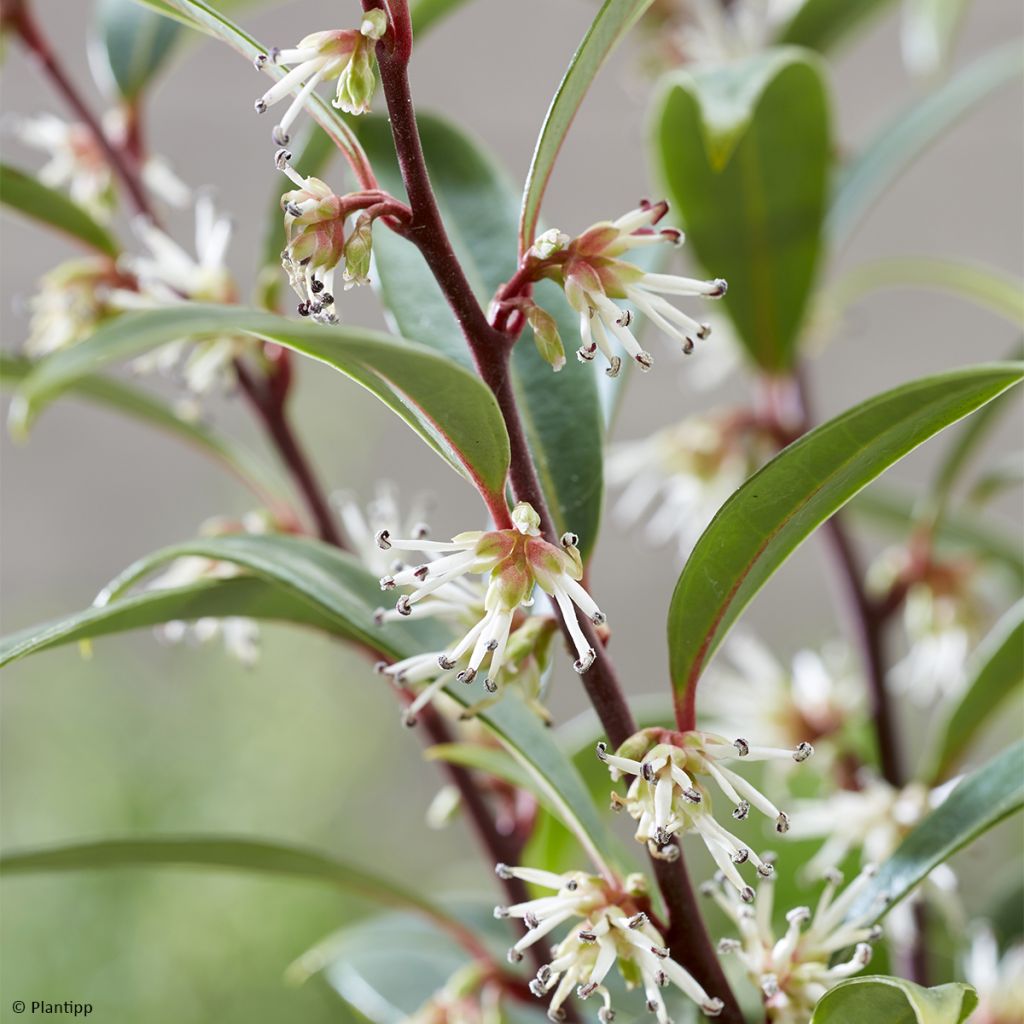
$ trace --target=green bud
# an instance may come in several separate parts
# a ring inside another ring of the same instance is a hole
[[[364,37],[356,46],[348,63],[339,76],[335,99],[332,102],[335,107],[347,113],[358,115],[369,112],[371,102],[376,86],[376,81],[370,47]]]
[[[554,317],[540,306],[531,305],[527,312],[527,320],[533,332],[536,345],[541,357],[557,372],[563,368],[566,362],[565,350]]]
[[[376,41],[383,37],[387,29],[387,17],[385,11],[381,9],[375,9],[365,13],[360,28],[361,34],[369,39]]]
[[[368,283],[372,251],[372,219],[366,215],[362,215],[358,219],[345,245],[344,252],[344,277],[347,282],[359,285]]]
[[[539,535],[540,529],[540,516],[529,503],[523,502],[516,505],[511,514],[512,523],[521,534],[533,536]]]

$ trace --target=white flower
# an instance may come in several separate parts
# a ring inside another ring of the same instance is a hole
[[[646,843],[652,856],[674,860],[680,852],[672,841],[675,834],[698,833],[724,876],[749,903],[754,897],[754,890],[746,883],[736,867],[750,861],[763,878],[772,870],[713,817],[710,793],[701,780],[711,779],[734,806],[733,817],[739,820],[746,818],[752,806],[774,821],[777,832],[784,833],[790,829],[789,817],[749,782],[723,762],[743,759],[751,761],[776,760],[803,762],[814,753],[810,743],[799,743],[793,750],[753,746],[741,738],[731,743],[719,736],[703,732],[671,733],[656,728],[638,733],[625,742],[615,754],[609,754],[604,743],[597,744],[598,757],[608,766],[614,782],[624,775],[634,776],[624,801],[613,793],[613,807],[624,807],[637,824],[635,839]]]
[[[613,445],[606,462],[606,479],[610,487],[623,489],[613,512],[627,528],[642,523],[645,534],[654,545],[676,540],[681,555],[686,558],[722,504],[740,487],[768,451],[766,441],[734,414],[723,413],[691,416],[676,425],[657,432],[643,440]]]
[[[1024,944],[1014,943],[1001,956],[994,936],[987,926],[975,928],[964,965],[965,978],[978,991],[979,1005],[970,1019],[972,1024],[1017,1024],[1024,1019]]]
[[[613,300],[626,303],[648,317],[657,327],[680,342],[684,352],[691,352],[696,340],[708,337],[711,328],[692,319],[667,301],[662,295],[720,297],[727,293],[725,280],[706,281],[645,271],[618,258],[633,249],[666,242],[681,245],[683,236],[677,229],[653,229],[669,209],[667,203],[645,203],[613,222],[597,223],[575,239],[553,229],[540,236],[527,255],[525,267],[530,280],[552,279],[564,289],[567,299],[580,318],[581,345],[576,354],[581,361],[592,361],[599,349],[608,361],[607,373],[612,377],[620,371],[621,359],[614,351],[613,339],[644,371],[650,368],[653,361],[629,328],[634,314]]]
[[[218,215],[210,197],[202,193],[195,204],[195,235],[196,253],[194,257],[148,219],[138,218],[133,224],[149,253],[141,256],[126,254],[119,259],[119,269],[135,277],[137,289],[113,288],[105,295],[111,307],[123,310],[151,309],[177,305],[188,301],[224,304],[237,301],[237,289],[224,260],[232,229],[229,219]],[[234,381],[233,361],[252,343],[237,335],[227,335],[197,342],[181,339],[170,342],[135,360],[132,366],[139,372],[170,372],[180,366],[191,391],[202,395],[217,386],[226,387]]]
[[[372,63],[374,43],[382,37],[387,27],[386,14],[380,10],[366,12],[359,30],[338,30],[317,32],[306,36],[293,49],[275,49],[256,58],[256,68],[262,70],[268,62],[294,66],[255,102],[257,113],[263,113],[294,90],[300,89],[273,132],[274,143],[281,147],[289,141],[288,131],[308,97],[322,81],[338,80],[333,106],[351,114],[367,113],[376,84]]]
[[[530,505],[521,502],[512,512],[513,528],[463,533],[448,542],[393,538],[389,530],[380,531],[377,538],[381,548],[437,554],[442,557],[381,577],[381,590],[409,587],[413,590],[399,598],[395,608],[400,615],[409,616],[415,613],[416,605],[469,574],[487,576],[483,614],[464,636],[438,659],[442,668],[451,669],[468,653],[468,664],[457,677],[464,682],[472,682],[485,661],[489,661],[488,678],[496,683],[504,663],[510,632],[517,609],[530,603],[536,585],[554,599],[577,651],[576,672],[584,673],[592,664],[597,655],[578,624],[574,604],[595,624],[602,624],[606,618],[578,581],[582,578],[582,563],[573,534],[563,534],[561,549],[541,538],[538,515]]]
[[[522,961],[524,951],[565,923],[572,922],[572,930],[553,948],[551,961],[541,969],[529,986],[535,997],[548,999],[548,1017],[556,1021],[564,1018],[563,1004],[574,991],[582,1000],[598,994],[604,1003],[597,1016],[605,1024],[614,1018],[609,993],[604,983],[616,962],[628,988],[643,986],[648,1010],[655,1014],[659,1024],[670,1024],[661,989],[672,983],[709,1016],[717,1016],[723,1008],[722,1000],[708,995],[686,970],[672,959],[661,935],[634,901],[645,893],[641,876],[630,876],[624,885],[580,872],[559,874],[531,868],[497,865],[497,873],[504,878],[517,878],[557,893],[515,905],[495,907],[495,916],[521,918],[529,931],[508,951],[511,962]]]
[[[801,0],[743,0],[725,5],[716,0],[692,0],[686,6],[687,20],[677,33],[676,45],[687,63],[700,64],[722,63],[754,54],[770,46],[778,29],[785,24],[800,6]]]
[[[802,650],[795,653],[789,668],[782,665],[767,647],[750,634],[737,633],[725,644],[723,654],[701,696],[701,710],[711,731],[730,734],[758,734],[765,743],[776,746],[791,746],[806,738],[814,742],[817,753],[822,753],[821,741],[836,738],[848,725],[861,719],[865,711],[864,688],[845,646],[826,647],[822,652]],[[829,753],[835,745],[826,742],[824,752]]]
[[[721,878],[702,886],[702,891],[713,899],[738,928],[740,939],[724,938],[719,945],[719,952],[736,955],[750,981],[762,992],[768,1021],[774,1024],[807,1024],[816,1003],[826,991],[840,981],[860,971],[871,960],[871,944],[882,935],[881,927],[870,924],[880,908],[875,907],[851,920],[846,915],[877,870],[869,865],[837,896],[844,876],[834,869],[826,873],[826,885],[813,913],[809,907],[797,907],[786,913],[787,930],[778,936],[773,926],[774,883],[766,879],[759,883],[756,908],[745,904]],[[832,965],[834,954],[854,946],[852,958]]]

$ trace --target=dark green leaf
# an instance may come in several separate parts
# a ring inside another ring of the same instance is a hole
[[[580,536],[582,554],[588,556],[597,538],[602,492],[602,414],[593,367],[572,364],[556,374],[540,356],[528,328],[512,354],[513,383],[534,461],[559,532],[572,531]],[[486,304],[501,284],[514,273],[516,266],[516,199],[504,175],[478,145],[452,125],[430,114],[418,117],[427,163],[445,222],[461,262],[480,301]],[[375,233],[375,282],[398,331],[439,349],[451,358],[470,366],[469,351],[451,312],[423,259],[411,244],[382,228]],[[366,118],[359,125],[360,136],[386,188],[401,196],[403,192],[387,123],[382,119]],[[578,333],[578,323],[557,287],[542,284],[537,290],[537,298],[555,317],[567,346]]]
[[[97,58],[103,61],[103,70],[114,88],[125,101],[135,101],[146,86],[162,69],[178,41],[183,27],[173,20],[141,6],[133,0],[98,0],[95,15],[95,26],[98,39]]]
[[[1020,381],[1022,373],[1019,363],[973,367],[912,382],[873,398],[826,423],[791,444],[749,480],[722,507],[697,544],[678,581],[669,612],[670,666],[679,707],[692,710],[699,676],[726,633],[755,594],[804,539],[878,475],[924,441]]]
[[[121,316],[80,343],[43,361],[23,383],[13,415],[25,429],[48,402],[79,379],[117,360],[132,357],[176,338],[243,332],[286,347],[335,368],[377,396],[411,426],[440,455],[486,494],[502,499],[509,458],[508,439],[497,403],[480,379],[426,348],[365,329],[292,322],[265,312],[236,307],[183,304],[175,307]]]
[[[119,252],[119,246],[112,236],[83,209],[61,193],[42,185],[39,181],[7,165],[0,165],[0,203],[30,219],[61,231],[74,239],[107,256],[116,257]]]
[[[184,417],[158,398],[119,380],[100,376],[86,376],[77,379],[68,389],[68,393],[162,430],[194,446],[226,467],[251,489],[265,505],[274,506],[279,483],[252,454],[233,440],[217,433],[206,423]],[[31,373],[35,364],[27,358],[0,354],[0,386],[6,389],[15,387]]]
[[[1001,753],[961,781],[943,803],[914,827],[860,895],[848,915],[851,919],[870,911],[880,918],[905,897],[937,866],[1001,821],[1024,807],[1024,740]]]
[[[833,196],[828,218],[827,231],[834,246],[843,244],[876,201],[907,166],[932,144],[944,136],[952,125],[998,87],[1019,75],[1024,67],[1024,54],[1016,42],[982,56],[935,91],[916,101],[882,129],[841,176]]]
[[[828,99],[818,59],[797,49],[770,51],[730,65],[673,74],[656,107],[654,123],[655,159],[687,233],[689,244],[709,277],[724,277],[730,285],[724,303],[747,352],[760,367],[774,372],[790,366],[818,264],[831,154]]]
[[[977,1005],[978,1001],[974,988],[961,983],[951,983],[927,989],[901,978],[887,975],[855,977],[840,983],[824,995],[815,1008],[810,1024],[850,1024],[869,1021],[887,1024],[962,1024]]]
[[[605,59],[651,4],[652,0],[606,0],[575,53],[556,91],[546,115],[534,151],[523,194],[519,228],[519,253],[525,253],[536,236],[543,197],[560,149],[578,109]]]
[[[1024,601],[1020,601],[1003,616],[986,639],[973,654],[968,673],[968,682],[963,693],[954,706],[945,714],[936,734],[926,776],[933,784],[942,781],[950,775],[982,727],[996,715],[1007,700],[1024,685]]]
[[[855,30],[865,26],[871,17],[881,12],[891,0],[805,0],[777,35],[777,42],[804,46],[824,52],[842,42]]]

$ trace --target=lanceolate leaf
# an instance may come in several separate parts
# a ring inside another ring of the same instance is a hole
[[[388,906],[414,911],[430,919],[471,949],[479,949],[479,942],[469,929],[420,894],[357,866],[312,850],[300,847],[240,838],[212,836],[167,837],[119,839],[5,852],[0,858],[0,874],[6,877],[34,873],[151,866],[174,867],[193,867],[251,872],[297,878],[329,884],[356,896]]]
[[[697,543],[677,583],[669,613],[669,644],[671,673],[680,714],[692,718],[697,682],[707,662],[749,601],[803,540],[869,482],[932,435],[986,403],[1022,379],[1021,365],[1006,363],[974,367],[912,382],[873,398],[821,426],[790,445],[750,479],[725,504]]]
[[[496,400],[478,378],[428,349],[366,329],[293,322],[267,313],[238,307],[185,304],[175,307],[123,316],[100,329],[84,341],[43,361],[23,384],[15,412],[21,425],[26,428],[48,402],[79,379],[113,362],[132,357],[175,338],[241,332],[279,344],[335,368],[377,396],[411,426],[437,452],[484,493],[496,497],[502,496],[509,458],[508,439]]]
[[[927,777],[934,784],[948,777],[966,752],[982,727],[993,720],[1007,700],[1024,686],[1024,599],[1007,612],[972,656],[965,690],[955,705],[945,716],[937,732]]]
[[[872,16],[880,13],[891,0],[804,0],[787,23],[782,27],[777,37],[777,42],[804,46],[824,52],[842,42],[855,30],[864,26]]]
[[[571,531],[579,535],[584,558],[591,552],[597,536],[602,494],[602,413],[593,366],[580,366],[573,360],[558,374],[539,356],[528,328],[514,350],[512,360],[513,383],[534,461],[559,532]],[[473,140],[439,117],[420,114],[418,120],[431,179],[456,251],[478,298],[485,304],[516,269],[516,198],[503,173]],[[410,243],[383,229],[375,232],[375,280],[397,331],[436,347],[450,357],[470,366],[470,356],[462,334],[423,259]],[[359,124],[360,136],[384,185],[392,192],[403,194],[387,122],[369,117]],[[555,316],[566,347],[572,349],[579,323],[555,285],[544,285],[537,288],[536,299]]]
[[[107,256],[116,257],[119,251],[119,246],[112,236],[83,209],[61,193],[42,185],[39,181],[7,165],[0,165],[0,201],[6,207],[28,218],[63,232],[79,242]]]
[[[688,243],[709,277],[724,277],[730,285],[724,304],[750,357],[761,367],[774,372],[789,366],[817,269],[831,155],[828,99],[818,59],[804,51],[787,47],[721,67],[672,75],[656,107],[654,122],[655,159],[687,232]]]
[[[169,5],[194,24],[197,29],[222,40],[252,63],[260,54],[266,54],[268,50],[237,26],[221,11],[201,0],[165,0]],[[355,135],[347,123],[328,101],[314,91],[305,101],[306,110],[327,133],[344,154],[362,187],[371,189],[375,184],[372,168]],[[277,80],[284,76],[285,71],[268,62],[263,71]],[[264,90],[265,82],[254,76],[254,97]],[[296,40],[288,40],[285,45],[292,45]],[[271,126],[267,125],[268,135]]]
[[[1024,67],[1024,56],[1018,43],[1010,43],[1007,47],[988,53],[958,73],[938,89],[913,104],[880,131],[842,175],[834,194],[828,218],[827,230],[833,245],[843,244],[878,198],[914,159],[945,134],[952,125],[998,87],[1019,75]]]
[[[877,911],[876,919],[880,919],[901,900],[937,866],[1001,821],[1024,807],[1024,741],[1020,741],[962,780],[942,804],[921,821],[904,839],[893,855],[885,862],[849,912],[849,918],[870,911]]]
[[[527,177],[522,202],[519,230],[519,252],[524,254],[536,237],[542,200],[562,143],[591,83],[609,54],[650,5],[653,0],[606,0],[573,57],[548,109],[535,149]]]
[[[851,1024],[855,1021],[875,1021],[887,1024],[962,1024],[978,1005],[977,993],[969,986],[958,982],[926,988],[892,975],[878,975],[852,978],[840,983],[824,995],[815,1008],[810,1024]]]
[[[102,71],[121,98],[130,102],[136,100],[152,78],[158,74],[170,56],[181,35],[182,27],[179,23],[141,6],[133,0],[98,0],[95,13],[95,25],[97,36],[96,63],[103,62]]]
[[[273,506],[279,483],[254,456],[231,439],[220,435],[202,421],[193,421],[177,413],[173,408],[156,397],[119,380],[100,376],[85,376],[77,379],[68,389],[68,393],[160,429],[191,444],[229,469],[266,504]],[[36,364],[25,358],[0,353],[0,387],[12,388],[28,377]]]

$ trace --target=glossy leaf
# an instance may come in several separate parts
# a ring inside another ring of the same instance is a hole
[[[95,11],[95,27],[97,38],[95,62],[102,62],[102,75],[124,100],[135,101],[146,86],[163,68],[179,40],[182,30],[180,24],[154,11],[141,6],[134,0],[98,0]]]
[[[66,393],[157,428],[192,445],[227,468],[265,504],[274,506],[279,484],[255,456],[232,439],[221,435],[202,420],[193,420],[178,413],[174,408],[157,397],[114,378],[99,376],[85,376],[75,380]],[[0,385],[5,389],[13,389],[32,372],[35,364],[27,358],[0,353]]]
[[[593,367],[572,363],[556,374],[540,356],[528,328],[512,353],[512,376],[520,411],[537,470],[559,532],[578,533],[584,558],[590,553],[597,538],[603,484],[602,411]],[[420,114],[418,118],[425,155],[443,216],[458,255],[479,300],[485,304],[516,269],[516,200],[505,176],[475,142],[452,125],[436,116]],[[375,231],[375,281],[396,331],[437,348],[451,358],[471,366],[469,351],[451,312],[423,259],[411,244],[383,229]],[[386,188],[400,196],[403,190],[386,121],[369,117],[359,124],[360,136]],[[567,347],[578,334],[578,321],[555,285],[543,284],[536,291],[536,299],[555,316]]]
[[[968,6],[968,0],[904,0],[901,15],[901,46],[904,63],[910,72],[921,77],[933,76],[942,70],[948,62],[958,29]]]
[[[1024,741],[1019,741],[961,780],[942,804],[930,813],[911,830],[891,857],[882,864],[878,873],[860,895],[847,916],[851,918],[872,910],[878,920],[906,896],[937,866],[1010,815],[1024,808]]]
[[[596,16],[571,61],[556,91],[546,115],[534,150],[523,193],[519,227],[519,253],[525,253],[537,235],[542,201],[561,146],[592,82],[609,54],[647,9],[653,0],[606,0]]]
[[[801,437],[750,478],[723,506],[699,540],[678,581],[669,612],[669,644],[671,673],[679,708],[692,710],[698,679],[711,656],[747,604],[805,538],[878,475],[931,436],[975,410],[1021,380],[1021,365],[999,363],[956,371],[908,383],[865,402]]]
[[[927,988],[894,976],[878,975],[852,978],[842,982],[826,993],[817,1004],[810,1024],[851,1024],[855,1021],[876,1021],[888,1024],[962,1024],[979,1003],[974,989],[963,983],[953,983]]]
[[[762,368],[776,372],[790,366],[818,265],[831,154],[829,108],[822,72],[814,56],[790,48],[771,51],[726,66],[673,73],[656,105],[654,123],[655,158],[673,204],[687,231],[688,245],[709,277],[724,277],[730,289],[723,301],[749,356]]]
[[[413,910],[431,920],[472,948],[478,944],[468,929],[419,893],[355,865],[303,847],[240,838],[211,836],[162,836],[158,837],[116,839],[5,852],[0,858],[0,876],[8,877],[36,873],[153,866],[172,867],[195,867],[259,873],[297,878],[329,884],[355,896],[389,906]]]
[[[892,0],[803,0],[787,23],[782,26],[776,41],[780,43],[799,45],[825,52],[843,42],[856,30],[866,26],[872,17],[880,13]]]
[[[252,63],[262,54],[266,54],[269,48],[263,46],[219,10],[202,0],[165,0],[169,5],[192,23],[198,30],[221,40]],[[372,188],[375,184],[372,168],[357,138],[343,117],[331,106],[330,102],[314,91],[304,101],[305,108],[313,119],[319,124],[344,154],[363,188]],[[268,62],[263,72],[276,80],[284,77],[284,70]],[[254,98],[263,88],[262,79],[254,78]]]
[[[62,193],[47,187],[37,180],[7,165],[0,165],[0,201],[5,207],[34,221],[58,230],[80,243],[107,256],[116,257],[119,252],[118,244],[105,228],[99,225],[92,216]]]
[[[1019,76],[1024,68],[1024,54],[1016,42],[987,54],[965,68],[933,92],[914,102],[881,130],[865,147],[858,158],[844,170],[835,189],[828,217],[827,232],[833,245],[843,245],[878,199],[909,165],[931,145],[943,137],[954,124],[998,87]]]
[[[502,496],[509,457],[508,440],[497,404],[489,390],[473,375],[426,348],[365,329],[289,321],[268,313],[239,307],[183,304],[174,307],[121,316],[78,344],[44,360],[22,385],[14,413],[20,426],[27,428],[45,405],[78,379],[116,361],[132,357],[176,338],[239,332],[268,340],[335,368],[374,394],[400,416],[444,459],[488,495]]]
[[[936,734],[926,776],[934,784],[949,777],[982,728],[994,719],[1009,698],[1024,687],[1024,599],[1007,612],[972,656],[968,671],[968,681],[962,694],[951,709],[945,713]]]

